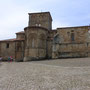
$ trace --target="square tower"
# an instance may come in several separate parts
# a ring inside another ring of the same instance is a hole
[[[52,30],[52,18],[50,12],[40,12],[38,13],[29,13],[29,26],[39,26],[49,29],[47,30]]]

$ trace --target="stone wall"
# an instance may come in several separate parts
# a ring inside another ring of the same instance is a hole
[[[89,32],[88,33],[89,29],[88,30],[89,26],[84,26],[82,27],[72,27],[68,28],[70,27],[64,28],[59,28],[57,29],[57,33],[53,40],[53,46],[52,50],[53,48],[52,57],[55,58],[60,58],[65,57],[63,58],[68,57],[89,57],[90,55],[90,45],[89,47],[90,43]],[[73,36],[72,38],[72,34],[73,32]]]
[[[24,61],[35,59],[41,59],[46,58],[46,42],[48,30],[44,28],[40,27],[29,27],[25,28],[25,38],[26,36],[25,45],[25,54]]]
[[[52,18],[49,12],[42,12],[40,13],[29,13],[29,26],[39,26],[49,29],[47,30],[52,30]]]
[[[25,39],[25,33],[16,33],[16,38],[19,39]]]
[[[23,61],[24,56],[24,52],[25,46],[24,45],[24,41],[16,41],[15,44],[15,57],[16,61]]]
[[[9,56],[12,56],[15,60],[15,42],[1,42],[1,49],[0,56],[4,58],[3,59],[7,60]]]
[[[88,43],[69,43],[65,44],[56,44],[52,47],[55,48],[53,50],[52,57],[55,58],[61,58],[64,57],[62,58],[69,57],[89,57],[90,55],[90,43],[86,44]]]
[[[57,32],[59,35],[61,40],[59,41],[62,43],[74,43],[72,42],[77,43],[82,43],[87,42],[88,34],[88,29],[89,31],[88,26],[83,26],[81,27],[72,27],[68,28],[70,27],[64,28],[59,28],[58,27]],[[74,40],[72,40],[71,36],[73,32],[74,36]]]
[[[72,44],[60,44],[59,49],[59,54],[60,56],[58,57],[87,57],[88,55],[87,54],[87,50],[88,46],[87,48],[87,43],[73,43],[75,44],[70,43]]]
[[[57,30],[50,30],[52,31],[48,31],[48,35],[46,36],[48,36],[47,41],[47,58],[50,58],[48,59],[52,58],[52,52],[53,42],[53,38],[55,34],[56,36]]]
[[[90,56],[90,43],[87,43],[88,49],[87,48],[88,56],[89,58]]]
[[[0,43],[0,57],[1,55],[1,41]]]

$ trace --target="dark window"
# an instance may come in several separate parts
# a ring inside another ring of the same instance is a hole
[[[6,48],[9,48],[9,43],[7,43],[6,46]]]
[[[74,33],[71,33],[71,41],[74,41],[76,39],[74,37]]]
[[[71,30],[71,32],[74,32],[74,30]]]
[[[90,43],[87,43],[87,48],[89,44]]]
[[[68,36],[70,35],[70,32],[67,32]]]

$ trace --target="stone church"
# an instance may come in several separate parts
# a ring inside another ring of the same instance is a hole
[[[12,56],[16,62],[21,60],[26,61],[32,60],[49,59],[54,58],[52,59],[60,58],[64,58],[85,57],[90,57],[90,26],[86,26],[68,27],[58,28],[53,30],[52,27],[52,18],[50,12],[41,12],[39,13],[29,13],[29,18],[28,27],[26,27],[25,26],[24,31],[18,32],[16,33],[16,37],[15,39],[1,40],[0,43],[0,57],[4,58],[3,59],[3,60],[7,60],[9,56]]]

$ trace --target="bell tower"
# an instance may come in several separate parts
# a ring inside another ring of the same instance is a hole
[[[29,13],[29,22],[28,26],[36,26],[43,27],[49,30],[52,30],[52,18],[50,12],[42,12],[38,13]]]

